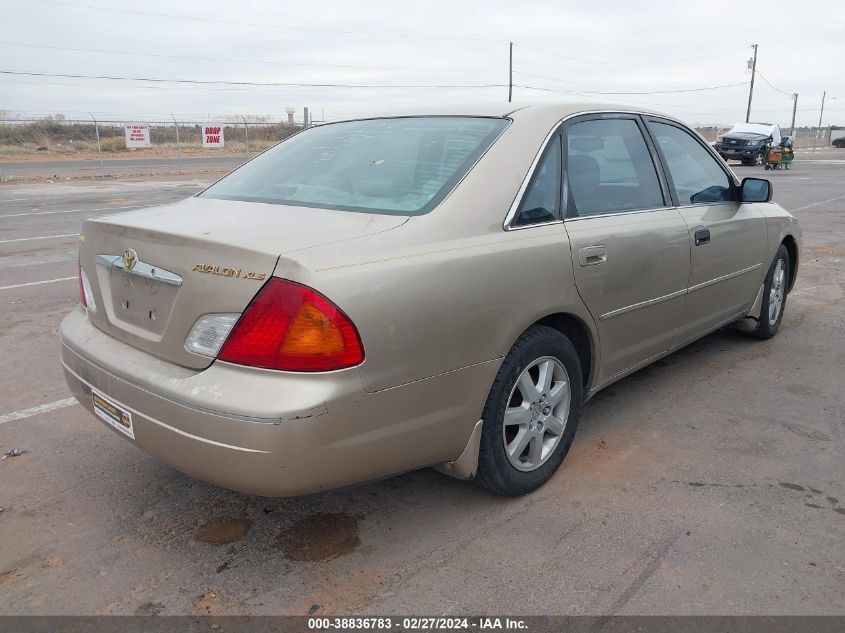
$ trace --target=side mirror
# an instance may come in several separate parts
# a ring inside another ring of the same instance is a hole
[[[772,187],[770,181],[765,179],[749,177],[743,179],[740,187],[741,195],[741,202],[753,203],[758,202],[767,202],[771,201],[772,195]]]

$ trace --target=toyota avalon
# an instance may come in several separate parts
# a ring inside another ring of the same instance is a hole
[[[421,111],[399,116],[346,121],[306,129],[250,161],[199,194],[180,202],[85,221],[79,251],[80,304],[61,325],[61,358],[68,384],[80,403],[112,430],[188,474],[227,487],[268,496],[298,495],[354,484],[430,466],[509,496],[529,493],[551,478],[570,449],[584,402],[609,384],[723,326],[742,320],[751,335],[766,339],[777,333],[799,264],[800,228],[795,218],[771,201],[772,187],[766,179],[738,178],[696,132],[673,118],[637,109],[589,104],[515,106],[509,104]]]

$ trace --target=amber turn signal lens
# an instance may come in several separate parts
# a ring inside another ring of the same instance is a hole
[[[343,352],[344,344],[342,333],[336,325],[323,313],[313,305],[305,302],[300,308],[289,328],[281,350],[283,354],[298,356],[311,356],[325,354],[338,354]]]

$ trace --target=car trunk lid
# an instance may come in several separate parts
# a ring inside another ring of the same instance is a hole
[[[84,225],[79,259],[91,282],[98,309],[89,313],[92,323],[115,338],[178,365],[199,369],[209,366],[213,359],[185,350],[185,340],[198,317],[212,313],[241,313],[274,271],[279,256],[296,250],[338,242],[395,228],[408,220],[403,216],[390,216],[268,204],[191,198],[178,203],[89,220]]]

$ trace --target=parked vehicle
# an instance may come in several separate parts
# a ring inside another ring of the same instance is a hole
[[[761,166],[765,164],[769,147],[781,145],[781,134],[779,126],[766,123],[737,123],[726,133],[718,137],[714,146],[717,152],[726,160],[739,160],[745,165],[756,165]]]
[[[750,177],[741,182],[701,137],[679,121],[655,113],[590,104],[449,108],[402,116],[333,123],[305,130],[252,160],[201,193],[176,204],[90,219],[83,225],[79,263],[81,303],[61,325],[61,358],[68,384],[80,403],[118,433],[188,474],[231,488],[269,496],[297,495],[357,483],[427,466],[477,481],[503,495],[520,495],[538,488],[557,470],[573,442],[583,402],[609,384],[717,329],[740,319],[761,339],[776,335],[797,272],[801,231],[795,218],[773,202],[770,182]]]
[[[838,148],[845,148],[845,136],[834,139],[831,144],[835,147]]]

